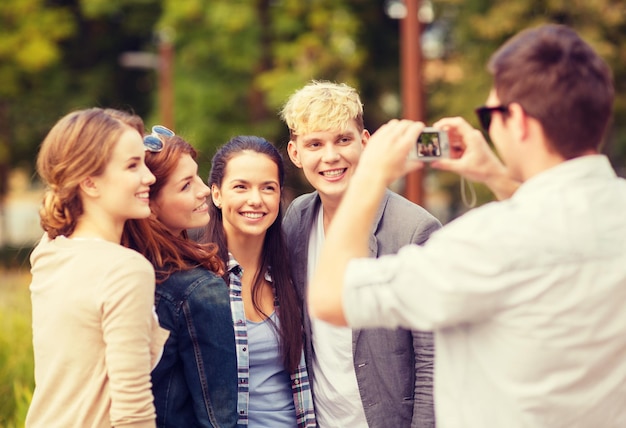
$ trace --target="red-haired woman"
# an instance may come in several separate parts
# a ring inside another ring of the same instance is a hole
[[[196,151],[188,142],[163,126],[155,126],[151,135],[144,137],[146,151],[146,163],[156,177],[156,182],[150,190],[150,207],[152,214],[148,219],[129,222],[124,232],[123,243],[140,252],[152,262],[156,272],[157,281],[155,303],[161,326],[171,331],[161,361],[152,373],[158,427],[231,427],[237,424],[237,373],[234,332],[229,303],[229,290],[221,276],[224,271],[224,264],[217,254],[217,247],[213,244],[199,244],[189,239],[187,229],[205,226],[209,221],[207,201],[210,191],[197,174]]]

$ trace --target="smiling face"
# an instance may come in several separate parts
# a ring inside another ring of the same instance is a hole
[[[98,196],[95,201],[103,211],[108,213],[113,223],[119,226],[129,219],[147,218],[150,214],[149,201],[149,193],[150,185],[154,183],[155,178],[145,164],[145,154],[141,135],[135,130],[129,128],[121,136],[113,149],[110,160],[101,175],[91,177]]]
[[[355,170],[362,152],[369,137],[368,130],[359,131],[356,122],[352,119],[343,131],[318,131],[296,136],[294,141],[290,141],[287,149],[291,160],[297,167],[302,169],[305,176],[309,182],[319,193],[323,201],[330,200],[340,201],[347,188],[349,181]]]
[[[191,156],[185,153],[181,155],[176,167],[152,202],[151,207],[158,219],[177,237],[183,230],[193,228],[205,226],[209,221],[207,198],[210,193],[209,189],[203,182],[197,173],[198,168],[197,164]]]
[[[253,236],[263,238],[267,230],[275,221],[279,213],[281,193],[279,178],[278,166],[271,158],[264,154],[246,150],[238,153],[227,162],[220,188],[214,184],[211,190],[214,203],[221,208],[224,230],[229,241],[239,238]]]

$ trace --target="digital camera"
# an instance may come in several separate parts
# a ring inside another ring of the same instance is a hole
[[[447,132],[437,128],[431,127],[425,127],[422,132],[418,137],[414,148],[410,153],[409,158],[427,162],[445,158],[449,158],[450,154],[449,143]]]

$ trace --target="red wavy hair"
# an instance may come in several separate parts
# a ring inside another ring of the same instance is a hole
[[[213,243],[200,244],[190,239],[185,230],[178,236],[173,235],[153,213],[148,219],[127,220],[122,237],[122,244],[143,254],[154,266],[156,273],[157,284],[163,282],[174,272],[192,269],[196,267],[203,267],[221,276],[224,272],[224,263],[218,256],[218,246]],[[156,183],[150,187],[150,196],[151,202],[155,199],[177,166],[182,154],[188,154],[195,160],[197,156],[197,152],[189,143],[179,136],[168,137],[160,136],[164,143],[163,151],[157,153],[146,151],[146,164],[156,178]]]

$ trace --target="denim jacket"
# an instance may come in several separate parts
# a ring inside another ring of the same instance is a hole
[[[156,287],[155,305],[161,326],[171,333],[165,345],[162,358],[152,373],[152,379],[158,427],[234,427],[237,423],[237,361],[228,287],[220,277],[203,268],[196,268],[191,270],[177,272]]]

